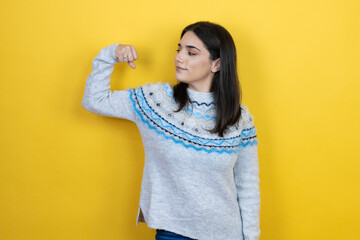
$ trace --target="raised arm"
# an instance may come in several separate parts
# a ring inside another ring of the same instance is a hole
[[[126,62],[133,68],[135,68],[133,61],[137,59],[132,52],[128,52],[129,47],[123,47],[118,42],[117,44],[113,44],[102,49],[92,62],[92,71],[86,80],[85,90],[81,104],[86,110],[100,115],[127,119],[131,121],[136,121],[136,114],[130,99],[130,89],[110,92],[110,77],[117,62]]]
[[[253,117],[248,110],[246,106],[243,115],[244,123],[244,127],[241,134],[243,139],[242,147],[241,145],[237,161],[234,167],[234,175],[238,196],[238,200],[241,219],[243,224],[242,229],[244,240],[258,240],[260,235],[260,187],[258,155],[258,142]]]

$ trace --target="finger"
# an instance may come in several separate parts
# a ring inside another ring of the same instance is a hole
[[[129,66],[134,69],[136,68],[135,64],[131,61],[132,62],[128,62]]]
[[[136,50],[134,46],[131,46],[131,49],[135,60],[139,58],[138,57]]]
[[[129,48],[128,57],[128,62],[130,62],[134,61],[133,51],[132,53],[131,48]]]
[[[126,45],[125,47],[121,49],[120,57],[120,61],[123,62],[128,62],[128,48]]]
[[[129,48],[127,45],[123,50],[122,58],[122,62],[126,63],[129,62],[129,55],[128,57],[129,53],[128,55],[129,49]]]
[[[128,57],[124,55],[121,57],[121,62],[126,63],[128,62]]]
[[[120,56],[121,44],[120,44],[116,47],[115,52],[115,56],[119,62],[120,60]]]

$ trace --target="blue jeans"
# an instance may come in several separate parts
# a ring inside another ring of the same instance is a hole
[[[195,240],[175,233],[160,229],[156,229],[156,233],[155,238],[157,240]]]

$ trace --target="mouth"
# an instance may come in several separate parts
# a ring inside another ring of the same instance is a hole
[[[176,66],[176,71],[182,71],[187,70],[178,66]]]

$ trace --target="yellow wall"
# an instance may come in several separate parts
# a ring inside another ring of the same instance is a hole
[[[119,42],[136,45],[139,55],[136,71],[118,63],[112,76],[112,90],[138,86],[146,83],[161,81],[174,83],[174,57],[182,27],[199,20],[209,20],[222,24],[231,32],[237,44],[240,76],[243,90],[243,104],[247,105],[254,116],[258,131],[261,187],[261,240],[360,239],[360,139],[360,72],[360,4],[357,0],[337,1],[322,0],[198,1],[113,1],[75,0],[69,1],[19,0],[0,3],[0,77],[1,81],[0,160],[0,239],[7,240],[116,240],[120,239],[137,240],[154,239],[155,231],[144,224],[135,225],[142,173],[144,153],[140,137],[135,124],[125,120],[103,117],[88,112],[80,106],[87,76],[91,73],[91,61],[103,47]]]

